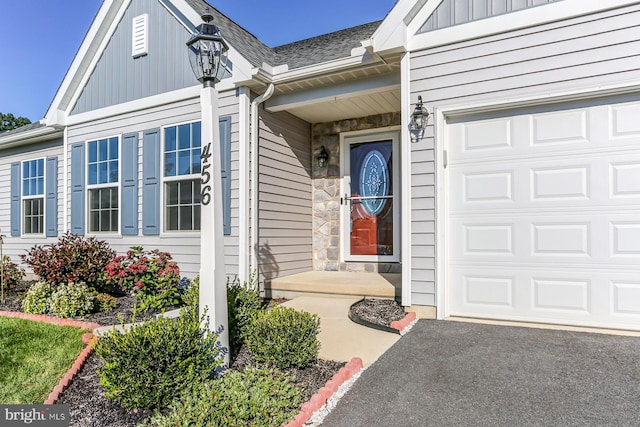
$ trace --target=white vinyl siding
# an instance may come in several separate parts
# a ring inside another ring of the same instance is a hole
[[[143,132],[154,129],[160,129],[180,123],[191,123],[200,120],[200,103],[198,97],[144,110],[106,118],[83,124],[71,126],[69,130],[69,147],[75,143],[118,134],[138,133],[138,178],[142,182],[143,172]],[[183,233],[177,236],[170,233],[151,236],[143,236],[142,211],[142,191],[138,191],[138,236],[122,236],[118,238],[104,238],[119,253],[125,253],[130,246],[142,245],[146,248],[170,252],[179,265],[182,275],[192,277],[198,274],[200,261],[200,233]],[[228,275],[234,275],[238,273],[238,153],[238,99],[234,91],[219,92],[219,117],[230,116],[232,120],[231,147],[231,234],[224,238],[226,271]],[[69,210],[70,204],[70,197],[64,202]],[[66,155],[70,161],[70,151]],[[70,185],[70,175],[66,182]],[[156,209],[163,209],[160,204]]]

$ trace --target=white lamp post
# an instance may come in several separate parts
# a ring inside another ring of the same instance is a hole
[[[213,18],[208,9],[202,16],[203,23],[197,27],[194,34],[187,43],[191,65],[196,76],[203,84],[200,97],[201,105],[201,139],[202,143],[201,192],[201,243],[199,311],[201,316],[208,307],[209,326],[210,330],[217,332],[219,345],[229,350],[229,344],[226,278],[224,259],[224,247],[220,144],[218,114],[218,96],[214,84],[220,81],[226,71],[228,47],[222,38],[219,29],[211,22]],[[225,361],[229,365],[229,351],[226,352]]]

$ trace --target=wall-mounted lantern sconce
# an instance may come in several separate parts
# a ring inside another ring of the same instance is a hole
[[[322,168],[326,167],[329,156],[328,153],[325,148],[324,146],[325,145],[321,146],[319,154],[316,157],[316,159],[318,167]]]
[[[427,126],[427,122],[429,115],[428,111],[423,105],[422,97],[418,95],[418,102],[415,104],[415,108],[411,116],[411,120],[409,126],[411,131],[416,132],[421,132],[425,130]]]

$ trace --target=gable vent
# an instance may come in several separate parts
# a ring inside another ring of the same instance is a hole
[[[132,33],[132,55],[134,58],[146,55],[148,52],[148,14],[143,14],[133,18]]]

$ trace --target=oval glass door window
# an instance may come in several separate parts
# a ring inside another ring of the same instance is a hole
[[[378,215],[383,209],[387,201],[384,197],[389,195],[389,173],[386,161],[383,155],[377,150],[372,150],[366,155],[361,164],[360,177],[360,195],[362,198],[362,204],[369,215]]]

